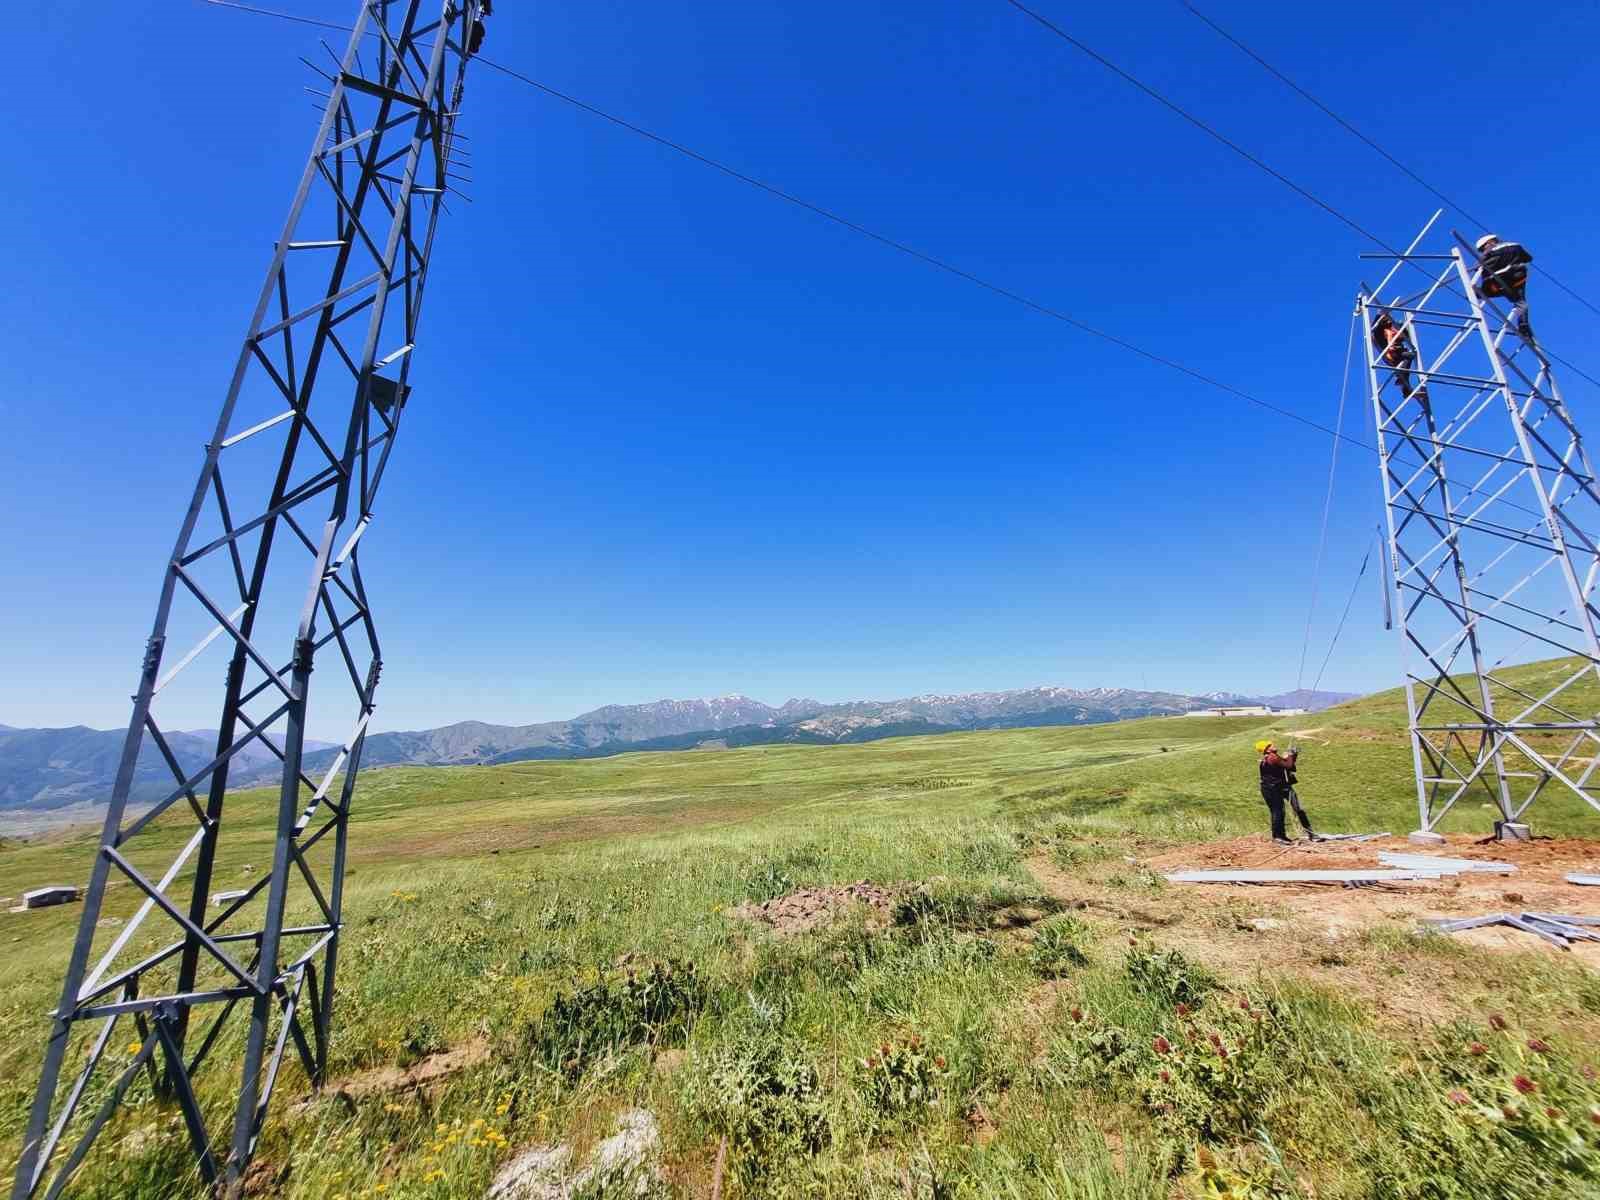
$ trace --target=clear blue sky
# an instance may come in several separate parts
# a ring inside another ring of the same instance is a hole
[[[1294,686],[1329,451],[1328,439],[983,293],[482,69],[465,99],[476,181],[439,236],[407,424],[364,553],[388,652],[377,727],[556,718],[599,704],[741,691],[770,701],[1061,684],[1276,690]],[[1361,239],[996,0],[679,6],[500,0],[486,54],[880,230],[1325,423],[1334,416]],[[316,30],[185,1],[35,5],[4,79],[11,143],[0,209],[9,258],[0,319],[0,722],[122,725],[162,569],[316,118],[296,54],[319,55]],[[1600,10],[1549,5],[1532,21],[1485,2],[1454,5],[1448,23],[1400,6],[1380,24],[1347,6],[1209,3],[1207,11],[1600,303],[1594,176]],[[1044,11],[1382,235],[1403,241],[1435,207],[1431,198],[1168,0],[1090,6],[1050,0]],[[1375,462],[1344,448],[1313,660],[1320,656],[1379,512]],[[1396,682],[1400,659],[1369,575],[1325,686],[1372,690]],[[1594,371],[1596,317],[1536,278],[1534,316],[1547,343]],[[353,3],[269,0],[303,14],[345,20]],[[1568,375],[1569,400],[1591,422],[1593,389]],[[172,727],[212,724],[199,709],[164,716]],[[1369,438],[1359,392],[1347,428]]]

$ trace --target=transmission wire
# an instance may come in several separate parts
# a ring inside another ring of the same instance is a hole
[[[1185,8],[1193,15],[1283,83],[1447,206],[1453,209],[1482,230],[1488,231],[1492,226],[1467,210],[1460,203],[1444,193],[1343,117],[1187,0],[1181,0]],[[1600,308],[1557,278],[1548,270],[1536,265],[1534,269],[1556,286],[1599,316]]]
[[[1296,681],[1296,691],[1301,689],[1320,586],[1320,579],[1325,553],[1329,520],[1334,493],[1339,444],[1336,437],[1332,442],[1328,476],[1312,579],[1306,624]],[[1335,428],[1342,431],[1347,398],[1358,313],[1352,314]]]
[[[1337,645],[1350,613],[1361,581],[1367,570],[1373,550],[1377,544],[1377,535],[1375,531],[1373,540],[1369,545],[1357,574],[1339,622],[1331,639],[1329,647],[1312,685],[1312,693],[1317,690]]]
[[[1417,270],[1427,274],[1420,264],[1404,258],[1398,250],[1350,216],[1258,157],[1205,121],[1118,65],[1042,14],[1018,0],[1004,0],[1007,4],[1197,128],[1246,161],[1379,247]],[[1595,386],[1600,387],[1600,380],[1553,352],[1544,350],[1547,357],[1563,365]]]
[[[512,68],[478,55],[477,62],[569,105],[833,223],[859,235],[1075,329],[1297,423],[1373,451],[1375,447],[1167,357],[1098,328],[1074,316],[860,224],[834,212],[653,131],[543,83]],[[248,5],[234,0],[203,0],[209,5],[343,30],[346,26]]]

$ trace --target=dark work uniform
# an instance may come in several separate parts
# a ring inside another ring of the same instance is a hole
[[[1273,838],[1287,840],[1285,825],[1286,803],[1292,804],[1298,820],[1309,836],[1312,832],[1310,822],[1293,789],[1296,779],[1294,754],[1280,755],[1273,750],[1262,755],[1259,765],[1261,794],[1269,809]]]
[[[1533,260],[1531,254],[1520,244],[1512,242],[1497,242],[1480,255],[1482,270],[1480,290],[1484,298],[1505,297],[1513,303],[1512,319],[1522,337],[1529,339],[1533,336],[1529,320],[1526,297],[1528,266]]]
[[[1524,300],[1528,273],[1526,265],[1533,261],[1531,254],[1518,243],[1501,241],[1494,244],[1480,256],[1483,272],[1481,290],[1486,297],[1505,296],[1518,305]]]

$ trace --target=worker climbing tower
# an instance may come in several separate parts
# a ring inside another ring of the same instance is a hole
[[[341,57],[329,48],[321,120],[257,301],[164,576],[124,743],[13,1184],[13,1200],[59,1195],[119,1105],[154,1098],[181,1113],[199,1177],[237,1195],[288,1053],[319,1084],[327,1067],[341,929],[348,819],[381,667],[379,641],[358,554],[401,423],[437,219],[461,172],[456,126],[467,65],[482,36],[490,0],[364,0]],[[214,744],[198,756],[159,714],[169,702],[177,713],[215,712]],[[314,697],[321,726],[350,730],[338,748],[307,745]],[[278,780],[273,800],[228,788],[267,776]],[[169,778],[152,793],[153,772]]]
[[[1600,681],[1600,610],[1593,599],[1600,559],[1600,482],[1524,307],[1484,285],[1478,250],[1458,234],[1449,253],[1415,253],[1427,229],[1404,255],[1370,255],[1393,260],[1385,279],[1358,299],[1387,516],[1389,585],[1406,661],[1406,687],[1419,809],[1418,841],[1437,841],[1440,821],[1457,805],[1488,804],[1501,837],[1526,837],[1528,808],[1543,795],[1566,792],[1600,811],[1600,723],[1595,685]],[[1558,656],[1569,660],[1536,676],[1506,673],[1506,665]]]

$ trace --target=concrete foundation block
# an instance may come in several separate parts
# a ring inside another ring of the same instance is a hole
[[[1408,834],[1407,840],[1411,843],[1420,845],[1437,846],[1445,844],[1445,838],[1440,834],[1430,831],[1419,829]]]

